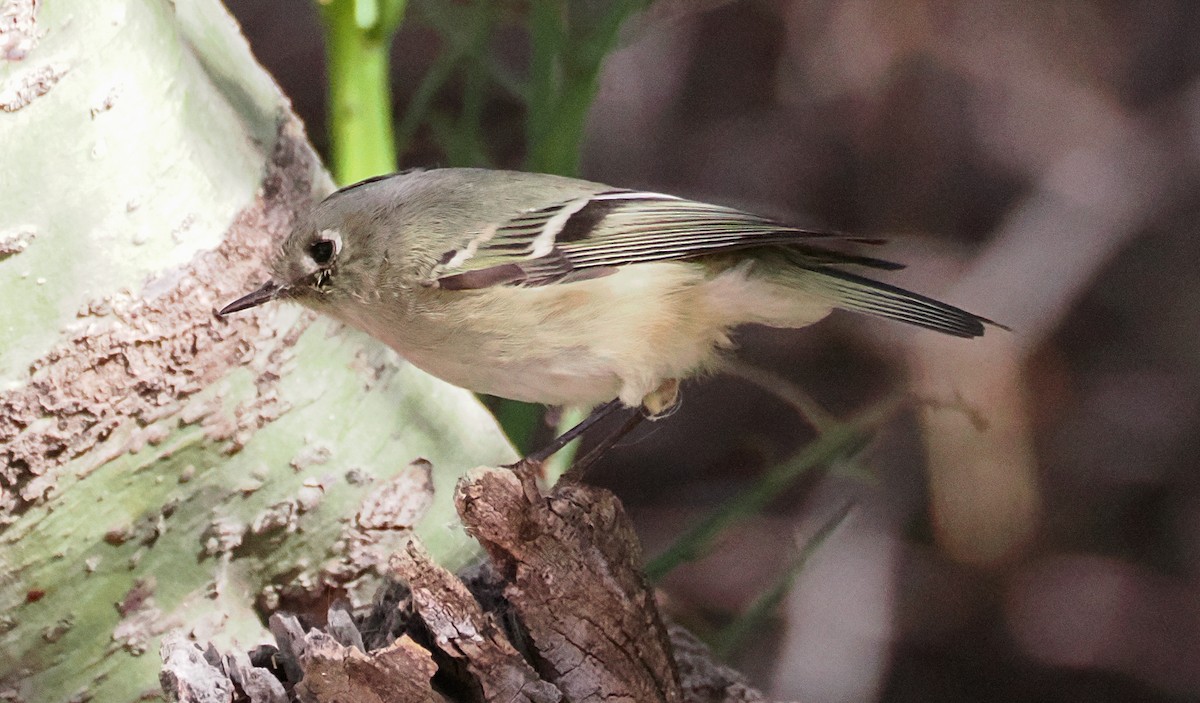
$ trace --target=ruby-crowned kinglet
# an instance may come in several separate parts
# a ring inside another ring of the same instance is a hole
[[[641,406],[652,416],[673,405],[679,380],[715,367],[734,327],[748,322],[789,329],[810,325],[836,307],[886,317],[960,337],[979,337],[991,321],[938,301],[854,274],[846,268],[896,270],[902,265],[829,249],[825,245],[873,241],[838,234],[805,230],[726,207],[551,175],[476,169],[436,169],[373,178],[334,192],[298,223],[270,263],[272,277],[265,285],[221,309],[221,316],[277,299],[292,300],[363,330],[386,343],[418,367],[453,384],[481,393],[542,404],[589,407],[616,397],[627,407]]]

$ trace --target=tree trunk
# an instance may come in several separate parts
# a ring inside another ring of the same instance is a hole
[[[288,305],[272,305],[223,321],[212,311],[263,280],[263,259],[313,198],[332,188],[284,97],[253,59],[233,20],[216,0],[88,0],[84,2],[0,1],[0,380],[0,612],[0,699],[130,701],[157,691],[158,638],[174,627],[230,647],[249,647],[266,636],[260,616],[280,606],[324,611],[331,594],[357,596],[379,555],[394,551],[387,541],[412,526],[437,560],[454,568],[475,551],[454,518],[453,483],[465,468],[511,460],[513,451],[476,399],[399,362],[390,349]]]

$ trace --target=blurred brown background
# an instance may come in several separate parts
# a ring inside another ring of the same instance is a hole
[[[842,419],[894,394],[910,400],[854,464],[811,477],[726,538],[717,554],[671,574],[664,587],[674,613],[702,633],[716,633],[781,576],[814,528],[852,499],[852,515],[807,564],[780,608],[730,659],[776,698],[809,701],[1159,701],[1200,699],[1200,317],[1197,158],[1200,154],[1200,5],[1187,0],[1002,2],[710,1],[665,0],[627,25],[623,44],[606,65],[585,148],[584,176],[616,185],[654,189],[737,206],[793,221],[895,239],[881,254],[911,264],[888,279],[1013,326],[972,344],[842,313],[803,331],[743,330],[741,357],[786,379]],[[639,524],[651,555],[815,435],[783,399],[741,379],[721,377],[691,384],[678,414],[637,434],[590,475],[618,493]],[[323,56],[316,11],[307,1],[229,0],[259,57],[290,95],[319,148],[325,148]],[[408,22],[394,45],[395,98],[401,108],[440,48],[436,33]],[[520,164],[520,106],[499,93],[488,105],[490,145],[500,165]],[[495,56],[519,72],[525,53],[517,31],[496,37]],[[437,165],[445,157],[420,133],[402,166]],[[454,110],[452,89],[438,103]]]

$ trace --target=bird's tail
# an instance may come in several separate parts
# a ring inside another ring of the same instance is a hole
[[[771,326],[788,328],[805,326],[820,318],[831,308],[844,309],[899,321],[959,337],[968,338],[983,336],[986,324],[1006,329],[1003,325],[948,304],[901,288],[818,263],[798,264],[793,260],[781,265],[771,265],[783,262],[760,261],[756,271],[748,271],[750,281],[757,289],[755,297],[760,303],[746,316],[749,320]]]
[[[821,267],[802,270],[805,287],[813,292],[830,298],[836,307],[899,321],[966,339],[984,335],[986,325],[1002,327],[990,320],[937,300],[894,286],[842,271]]]

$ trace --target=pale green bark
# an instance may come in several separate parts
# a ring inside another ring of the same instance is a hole
[[[84,691],[94,700],[120,703],[157,690],[157,635],[168,627],[187,627],[228,647],[251,647],[263,634],[253,604],[279,588],[316,591],[317,582],[351,579],[355,567],[339,565],[346,516],[418,456],[433,463],[434,504],[416,527],[426,545],[450,567],[468,558],[471,547],[452,516],[451,488],[458,474],[472,466],[512,460],[512,450],[474,397],[418,372],[372,341],[281,305],[233,322],[217,321],[210,311],[239,289],[258,283],[259,261],[213,271],[210,250],[251,246],[253,231],[231,245],[231,223],[254,210],[287,101],[252,58],[235,25],[216,0],[48,0],[37,9],[34,44],[22,60],[0,61],[0,402],[10,419],[35,388],[49,388],[38,419],[7,426],[3,450],[29,464],[4,467],[0,564],[0,691],[17,691],[28,701],[62,701]],[[116,428],[105,434],[78,422],[79,402]],[[99,368],[119,362],[131,385],[109,388]],[[33,450],[59,426],[66,452]],[[175,383],[197,368],[196,388]],[[285,517],[276,530],[263,522],[271,515]],[[218,545],[221,526],[233,541]],[[322,172],[313,189],[330,187]]]

